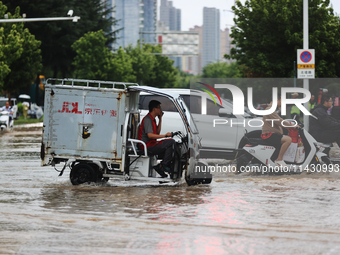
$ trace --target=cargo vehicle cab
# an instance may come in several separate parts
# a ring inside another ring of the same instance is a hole
[[[211,183],[212,177],[209,172],[197,171],[197,166],[205,165],[199,159],[200,141],[197,128],[189,110],[184,101],[178,93],[165,91],[155,88],[129,83],[72,79],[53,79],[56,85],[49,84],[52,79],[48,79],[45,88],[45,110],[41,151],[42,166],[64,164],[60,174],[68,167],[70,168],[70,179],[72,184],[76,185],[88,182],[97,182],[106,181],[110,178],[122,178],[126,180],[154,181],[158,183],[179,182],[184,178],[189,185],[194,185],[200,183]],[[138,107],[140,91],[167,98],[178,112],[183,124],[184,130],[172,130],[177,136],[172,163],[172,173],[169,178],[159,178],[153,167],[159,159],[155,156],[147,153],[145,143],[137,139],[138,127],[140,120],[140,115]],[[137,144],[141,144],[144,150],[139,150]]]

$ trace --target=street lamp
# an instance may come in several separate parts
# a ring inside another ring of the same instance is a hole
[[[77,22],[80,18],[81,17],[77,16],[72,17],[73,13],[73,10],[69,10],[67,14],[70,17],[64,17],[38,18],[25,18],[26,14],[24,16],[23,14],[24,18],[20,19],[8,19],[8,14],[5,14],[4,17],[6,19],[0,19],[0,23],[9,23],[28,22],[32,22],[47,21],[51,21],[68,20],[72,20],[73,22]]]

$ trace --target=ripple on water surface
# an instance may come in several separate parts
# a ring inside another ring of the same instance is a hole
[[[41,138],[41,129],[24,128],[2,135],[0,141],[0,249],[0,253],[31,254],[119,254],[123,253],[140,254],[280,254],[338,254],[340,249],[340,198],[339,194],[340,180],[338,173],[321,173],[274,176],[263,175],[214,173],[214,179],[211,185],[201,185],[189,187],[184,183],[178,184],[163,185],[111,179],[107,184],[86,184],[78,186],[72,186],[68,178],[69,170],[61,177],[50,167],[40,167],[39,155]],[[214,165],[217,160],[209,163]]]

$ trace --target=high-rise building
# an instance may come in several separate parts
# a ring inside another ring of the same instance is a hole
[[[174,7],[172,1],[165,0],[161,0],[160,11],[160,21],[164,23],[169,29],[171,31],[181,31],[181,10]],[[178,68],[182,69],[182,62],[181,57],[170,57],[170,59],[174,60],[173,66],[178,67]]]
[[[151,32],[155,32],[156,28],[157,16],[157,0],[112,0],[112,6],[115,6],[114,16],[117,21],[116,30],[122,28],[122,30],[118,32],[117,37],[116,44],[116,48],[120,47],[126,47],[131,44],[135,46],[140,38],[141,38],[140,31]],[[154,43],[156,40],[156,34],[143,34],[142,38],[147,42]]]
[[[199,36],[199,43],[198,48],[199,46],[199,52],[198,56],[188,57],[186,63],[187,63],[186,70],[187,70],[196,75],[202,73],[202,61],[203,43],[203,31],[202,26],[197,26],[197,24],[194,28],[190,28],[189,31],[196,32],[198,32]]]
[[[224,57],[225,54],[230,54],[230,51],[232,47],[231,42],[232,39],[230,37],[229,28],[225,28],[225,30],[222,30],[221,33],[221,47],[220,52],[221,56],[220,57],[222,62],[227,62],[230,64],[232,61],[225,58]]]
[[[197,26],[197,25],[193,28],[191,28],[188,30],[198,32],[199,36],[199,55],[194,57],[187,57],[186,61],[185,62],[183,61],[184,70],[194,74],[196,75],[198,74],[202,74],[202,63],[203,41],[203,31],[202,26]],[[224,57],[225,54],[230,54],[230,51],[233,46],[231,43],[232,40],[230,36],[229,29],[230,28],[225,28],[225,30],[221,30],[220,33],[220,57],[217,61],[225,62],[230,63],[235,61],[233,60],[229,60],[225,58]]]
[[[218,9],[205,7],[203,9],[203,42],[202,63],[202,67],[204,67],[208,64],[220,61],[220,13]]]
[[[157,0],[142,0],[143,4],[143,32],[152,32],[152,34],[148,34],[144,33],[142,37],[145,43],[149,43],[154,44],[156,41],[156,35],[155,33],[157,29]]]
[[[170,31],[181,31],[181,10],[174,7],[172,1],[165,0],[161,0],[160,11],[160,21],[165,23],[166,26],[168,26]]]

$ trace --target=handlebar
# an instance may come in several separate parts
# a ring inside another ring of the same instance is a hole
[[[300,121],[298,120],[297,122],[300,127],[303,128],[304,126],[304,124]]]
[[[172,137],[177,136],[180,138],[183,143],[187,143],[188,141],[188,135],[185,136],[181,131],[177,131],[175,132],[171,132],[172,136]]]
[[[177,131],[175,132],[171,132],[172,136],[173,137],[181,133],[181,131]]]

